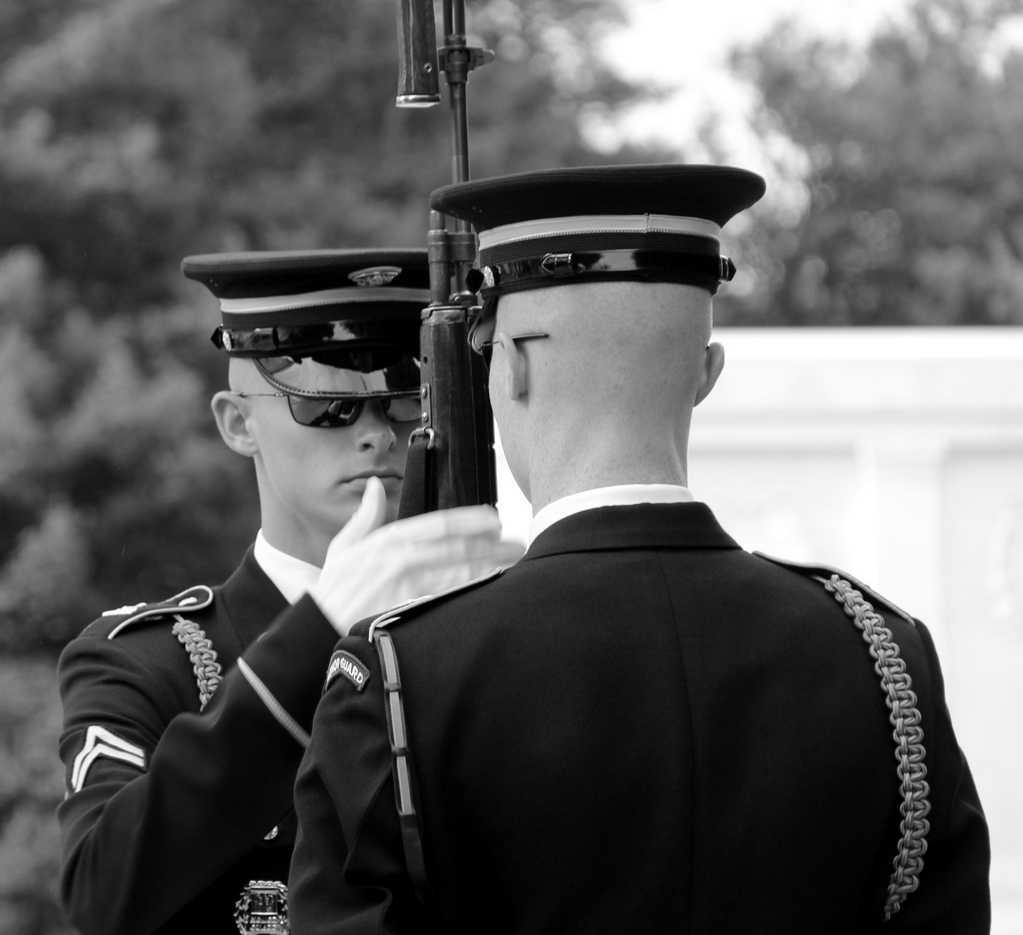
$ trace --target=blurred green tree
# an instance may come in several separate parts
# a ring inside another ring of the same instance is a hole
[[[5,0],[0,7],[0,405],[0,929],[7,935],[56,935],[67,931],[56,902],[58,836],[53,811],[63,789],[55,750],[60,718],[53,655],[103,608],[163,598],[195,583],[218,583],[235,567],[259,524],[252,468],[221,444],[207,402],[225,378],[226,362],[207,340],[217,318],[211,297],[177,271],[183,255],[212,251],[425,244],[428,191],[451,180],[447,107],[425,112],[396,110],[397,71],[394,4],[380,0]],[[614,107],[642,93],[615,78],[593,53],[596,36],[619,16],[616,0],[485,0],[470,4],[469,28],[498,53],[498,61],[473,75],[469,96],[474,175],[635,158],[628,150],[609,157],[588,149],[578,121],[586,106]]]
[[[73,930],[62,920],[57,897],[58,881],[59,833],[53,812],[63,796],[63,778],[56,752],[62,717],[52,663],[45,659],[0,660],[0,931],[9,935],[73,935]]]
[[[738,324],[899,325],[1013,324],[1023,322],[1023,51],[999,48],[999,29],[1023,10],[1021,0],[916,0],[904,24],[884,29],[864,50],[800,34],[791,24],[781,25],[760,42],[733,55],[733,67],[750,81],[758,94],[757,125],[763,136],[780,135],[806,157],[807,207],[795,223],[762,209],[741,244],[745,264],[756,270],[759,286],[744,297],[726,296],[720,304],[718,321]]]
[[[0,432],[0,647],[19,651],[60,646],[102,608],[166,596],[199,581],[213,583],[229,574],[259,521],[249,467],[221,447],[206,402],[223,377],[224,363],[206,341],[215,318],[208,295],[177,272],[182,256],[205,251],[425,243],[428,191],[451,180],[447,107],[425,112],[396,109],[395,9],[377,0],[11,0],[0,11],[4,56],[0,74],[0,300],[5,326],[0,339],[0,385],[5,391]],[[642,92],[614,77],[592,52],[595,37],[620,15],[614,0],[487,0],[470,6],[470,28],[499,53],[497,62],[474,74],[469,94],[474,174],[493,174],[552,165],[608,161],[587,147],[578,127],[582,109],[592,103],[614,107]]]

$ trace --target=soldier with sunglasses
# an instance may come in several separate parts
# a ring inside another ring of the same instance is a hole
[[[211,400],[214,417],[226,445],[254,462],[263,525],[236,572],[219,587],[196,586],[165,601],[110,610],[67,647],[59,667],[66,722],[59,749],[67,770],[67,798],[58,811],[63,840],[61,893],[67,914],[82,933],[287,933],[286,884],[296,828],[291,792],[333,647],[355,621],[395,604],[452,587],[518,558],[519,547],[500,543],[496,513],[483,507],[427,515],[385,526],[396,518],[409,436],[420,422],[418,341],[420,310],[429,302],[427,256],[422,250],[334,250],[189,257],[182,265],[185,275],[206,285],[220,301],[222,320],[212,339],[229,357],[229,387]]]

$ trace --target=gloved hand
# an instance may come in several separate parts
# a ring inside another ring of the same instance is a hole
[[[381,480],[372,476],[367,482],[361,507],[330,544],[319,580],[310,593],[326,617],[342,636],[361,619],[384,612],[398,604],[437,593],[470,581],[500,567],[508,567],[520,559],[525,549],[520,544],[500,541],[501,527],[497,512],[490,506],[466,507],[429,513],[384,525],[386,495]]]

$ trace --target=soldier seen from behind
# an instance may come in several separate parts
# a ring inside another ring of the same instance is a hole
[[[289,898],[295,935],[386,932],[617,935],[624,933],[984,933],[990,928],[988,827],[948,715],[939,663],[927,627],[843,572],[744,552],[687,488],[687,445],[692,414],[722,373],[725,351],[711,340],[711,296],[735,268],[720,252],[719,228],[764,193],[759,176],[733,168],[672,165],[553,170],[459,184],[434,192],[432,207],[473,223],[480,235],[482,316],[472,341],[490,365],[490,397],[511,471],[534,509],[529,548],[517,566],[447,595],[394,610],[359,625],[335,650],[295,790],[299,824]]]

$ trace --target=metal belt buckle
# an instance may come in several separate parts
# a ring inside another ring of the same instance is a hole
[[[289,935],[290,931],[287,909],[287,887],[278,881],[250,881],[243,889],[240,897],[236,904],[235,919],[239,932],[243,935]]]

